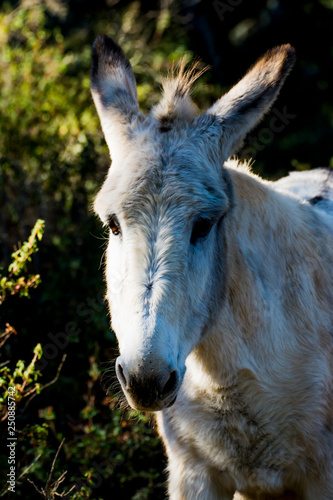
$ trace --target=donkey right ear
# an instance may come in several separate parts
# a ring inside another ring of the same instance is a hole
[[[99,35],[95,41],[92,51],[91,84],[91,91],[100,119],[105,138],[109,148],[112,158],[121,144],[126,138],[129,126],[139,113],[137,91],[135,79],[130,63],[119,46],[110,38],[105,35]]]
[[[270,50],[260,58],[242,79],[226,94],[219,99],[207,112],[208,114],[216,117],[222,126],[223,134],[222,140],[225,153],[227,157],[235,153],[241,145],[247,133],[261,120],[264,115],[270,108],[277,97],[279,92],[295,61],[295,50],[288,43]]]

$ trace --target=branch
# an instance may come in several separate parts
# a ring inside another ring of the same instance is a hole
[[[57,370],[55,377],[49,382],[43,386],[40,390],[39,394],[45,389],[56,382],[58,379],[60,375],[61,370],[66,359],[67,355],[68,354],[64,354],[60,363]],[[31,401],[37,394],[36,391],[27,401],[23,409],[24,412]]]
[[[60,494],[56,492],[54,492],[55,496],[61,497],[62,498],[70,494],[76,487],[76,485],[73,485],[68,492],[64,492]]]
[[[39,454],[29,466],[27,467],[23,471],[17,479],[16,482],[18,485],[19,480],[30,471],[30,470],[37,461],[38,461],[42,454]],[[1,492],[0,497],[4,496],[9,490],[9,488],[8,488]],[[27,480],[32,484],[39,493],[44,494],[39,491],[35,484],[29,479]]]
[[[42,486],[40,489],[36,486],[34,482],[28,478],[27,480],[33,485],[37,492],[43,496],[45,500],[49,500],[54,499],[55,496],[63,498],[70,494],[76,487],[74,484],[67,492],[65,491],[59,493],[56,491],[60,485],[65,479],[67,471],[62,472],[58,479],[57,479],[51,484],[52,480],[57,459],[61,449],[66,439],[62,439],[52,462],[51,469],[44,489]],[[30,470],[33,464],[31,464],[21,475],[19,479]],[[40,455],[33,461],[36,462],[40,456]]]
[[[38,461],[42,454],[39,454],[34,460],[20,475],[17,480],[18,481],[25,475],[26,475],[37,461]]]
[[[39,490],[38,488],[33,481],[28,478],[28,480],[27,478],[28,482],[32,484],[38,493],[45,497],[45,493],[43,489]]]
[[[49,494],[50,486],[50,485],[54,471],[55,464],[58,457],[58,455],[62,447],[65,440],[63,438],[59,446],[53,461],[52,464],[50,473],[45,487],[46,492],[47,496]]]

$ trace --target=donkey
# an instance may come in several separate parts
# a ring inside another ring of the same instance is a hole
[[[294,63],[294,49],[289,45],[282,45],[267,52],[234,87],[205,112],[198,115],[190,96],[190,88],[197,75],[195,69],[186,71],[183,64],[178,73],[164,82],[164,96],[147,117],[139,111],[135,79],[130,63],[119,46],[106,36],[98,36],[92,54],[91,90],[112,159],[112,166],[95,201],[95,211],[110,229],[106,269],[107,295],[120,351],[116,364],[116,373],[128,402],[134,409],[156,412],[159,430],[168,456],[168,493],[171,500],[288,499],[333,500],[333,326],[332,309],[333,287],[333,216],[323,209],[333,205],[329,192],[333,185],[329,169],[318,170],[304,182],[302,174],[275,184],[256,177],[245,163],[227,159],[239,149],[246,134],[270,108]],[[293,192],[298,184],[308,186],[307,199]]]

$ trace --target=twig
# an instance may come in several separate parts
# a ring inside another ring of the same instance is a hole
[[[25,475],[26,475],[33,466],[38,460],[41,456],[43,454],[39,454],[29,466],[24,469],[24,470],[17,479],[16,482],[16,483]],[[4,496],[9,490],[9,488],[7,488],[0,493],[0,497]],[[28,480],[29,482],[29,479]]]
[[[65,480],[65,477],[67,473],[67,471],[64,471],[56,481],[52,484],[51,488],[54,489],[54,488],[57,489],[60,484]]]
[[[20,475],[17,480],[18,481],[25,475],[28,473],[33,466],[39,459],[42,455],[43,454],[39,454],[34,460]]]
[[[64,443],[65,439],[62,439],[60,444],[54,457],[49,475],[44,489],[42,486],[40,489],[36,486],[34,482],[28,478],[28,481],[33,485],[37,492],[43,496],[45,500],[53,500],[55,496],[62,498],[66,497],[68,495],[75,489],[76,485],[73,485],[67,492],[65,491],[59,493],[56,491],[60,485],[65,479],[67,471],[62,472],[58,479],[57,479],[51,484],[54,472],[56,462],[60,451]],[[33,464],[29,467],[31,468]],[[38,456],[36,460],[39,458]]]
[[[59,446],[53,461],[52,464],[50,473],[46,484],[45,489],[48,496],[49,493],[50,485],[52,478],[55,466],[56,461],[58,457],[58,455],[62,447],[65,440],[63,438]]]
[[[11,335],[12,334],[7,334],[5,335],[0,337],[1,338],[0,347],[1,348],[6,342]]]
[[[60,375],[61,370],[66,359],[67,355],[68,354],[64,354],[60,363],[57,370],[55,377],[49,382],[43,386],[39,392],[39,394],[45,389],[56,382],[58,379]],[[36,391],[27,401],[23,409],[24,412],[31,401],[37,394]]]
[[[4,332],[0,334],[0,348],[4,345],[13,333],[16,334],[17,334],[16,330],[10,324],[6,323],[6,327]]]
[[[63,492],[60,494],[56,492],[54,492],[55,496],[62,497],[62,498],[70,494],[76,487],[76,485],[73,485],[68,492]]]
[[[30,398],[27,401],[23,409],[24,412],[31,401],[36,395],[41,393],[44,389],[55,383],[58,379],[63,365],[66,359],[67,355],[68,354],[64,354],[60,363],[58,367],[57,372],[54,378],[40,389],[39,393],[36,392],[36,388],[33,389],[26,394],[22,396],[23,398],[29,396],[27,395],[32,394]],[[8,410],[0,420],[1,422],[6,420],[8,416]]]
[[[44,492],[43,487],[40,491],[39,489],[35,484],[33,481],[28,478],[27,481],[32,484],[38,493],[45,497],[45,490]]]

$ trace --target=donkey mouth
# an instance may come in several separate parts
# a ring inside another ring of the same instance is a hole
[[[129,404],[134,410],[138,411],[155,412],[163,410],[171,407],[175,402],[177,398],[178,394],[178,389],[174,393],[165,398],[156,398],[154,401],[150,400],[138,398],[137,395],[132,394],[128,391],[123,391]]]
[[[177,397],[178,394],[177,394],[165,408],[169,408],[174,405],[175,401],[176,401]]]

